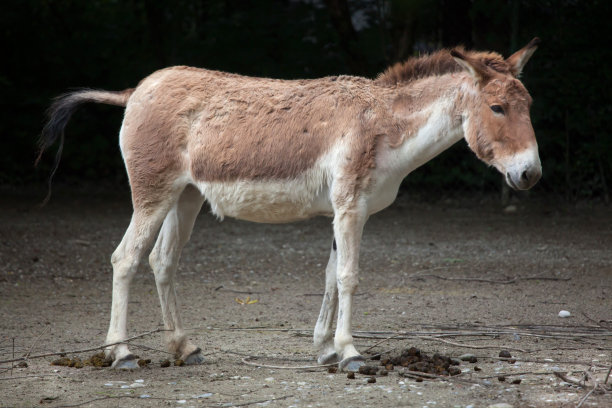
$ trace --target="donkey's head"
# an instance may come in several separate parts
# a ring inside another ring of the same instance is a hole
[[[481,160],[496,167],[505,177],[508,184],[514,189],[525,190],[530,188],[540,179],[542,172],[534,131],[531,123],[529,111],[532,99],[521,81],[517,79],[527,61],[535,51],[540,41],[535,37],[529,44],[505,60],[496,54],[464,52],[452,49],[451,54],[459,64],[468,70],[475,81],[475,87],[467,91],[471,96],[465,98],[465,113],[467,117],[464,127],[465,137],[470,147]]]

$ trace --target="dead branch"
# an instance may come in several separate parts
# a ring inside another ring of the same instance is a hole
[[[257,357],[248,356],[241,359],[242,363],[253,366],[266,368],[277,369],[290,369],[294,370],[305,369],[316,369],[334,366],[337,366],[337,363],[333,363],[320,365],[319,364],[315,365],[295,366],[281,366],[261,364],[252,362],[247,360],[249,360]]]
[[[477,349],[502,349],[516,351],[526,353],[530,352],[519,348],[515,348],[503,346],[485,345],[479,346],[453,342],[439,338],[435,336],[430,337],[428,336],[414,336],[424,340],[430,340],[442,342],[448,344],[455,346],[466,348]]]
[[[28,351],[25,355],[25,356],[23,357],[27,359],[30,355],[34,347],[38,341],[48,330],[50,326],[46,326],[42,333],[37,337]]]
[[[434,374],[426,373],[406,369],[402,370],[398,370],[398,375],[410,378],[415,378],[438,379],[444,381],[453,381],[474,384],[481,384],[480,382],[471,380],[464,378],[459,378],[459,376],[445,376]]]
[[[8,360],[4,360],[0,361],[0,364],[10,363],[14,362],[23,361],[30,359],[40,358],[54,356],[59,356],[69,354],[77,354],[89,352],[98,350],[106,348],[114,345],[126,343],[130,341],[135,339],[144,337],[159,332],[166,330],[158,328],[157,329],[144,333],[134,336],[124,340],[112,343],[105,344],[97,347],[90,348],[77,350],[72,350],[57,352],[47,353],[26,357],[15,358]]]
[[[551,373],[555,375],[555,376],[568,383],[583,387],[585,386],[584,380],[582,383],[581,381],[574,378],[570,377],[567,376],[567,372],[559,372],[555,371]]]
[[[439,275],[433,274],[413,274],[407,277],[415,279],[418,278],[430,277],[450,281],[459,281],[480,282],[496,284],[510,284],[518,282],[516,281],[537,280],[565,281],[571,280],[571,277],[547,277],[539,276],[515,277],[510,279],[502,280],[489,279],[472,277],[447,277]]]

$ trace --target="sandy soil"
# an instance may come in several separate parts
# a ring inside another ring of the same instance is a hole
[[[573,371],[571,378],[582,378],[579,371],[590,370],[591,376],[602,382],[612,362],[612,212],[609,207],[589,206],[561,210],[553,204],[523,200],[515,213],[505,214],[496,201],[446,201],[435,204],[417,203],[404,197],[368,222],[363,242],[359,292],[354,319],[357,347],[368,355],[415,345],[428,354],[439,352],[455,357],[470,352],[478,358],[477,364],[461,363],[462,374],[449,381],[419,381],[401,376],[397,369],[369,384],[364,374],[350,380],[345,373],[330,374],[326,369],[287,369],[251,366],[242,361],[245,356],[254,356],[257,363],[285,367],[311,366],[316,353],[310,336],[318,314],[331,235],[330,220],[321,218],[289,225],[261,225],[231,220],[219,222],[204,209],[179,267],[178,289],[185,323],[193,340],[202,348],[207,361],[201,366],[161,368],[159,361],[173,357],[163,352],[160,333],[134,340],[132,351],[153,361],[147,368],[127,372],[95,367],[75,368],[49,365],[56,357],[30,358],[25,369],[0,364],[0,406],[194,406],[395,407],[481,407],[504,403],[515,407],[576,406],[591,388],[572,385],[553,375],[553,371]],[[50,205],[39,211],[31,197],[4,193],[0,201],[0,360],[57,351],[71,351],[103,345],[109,317],[111,289],[110,256],[128,224],[131,207],[126,197],[107,194],[79,194],[57,191]],[[152,272],[144,266],[132,285],[129,315],[130,333],[134,335],[159,328],[161,319]],[[612,407],[612,393],[592,393],[583,406]],[[498,360],[498,352],[506,347],[517,360],[514,364]],[[496,281],[519,278],[511,283],[443,279],[460,277]],[[401,330],[412,334],[375,344]],[[573,316],[564,319],[557,316],[560,310],[569,310]],[[256,303],[240,305],[247,296]]]

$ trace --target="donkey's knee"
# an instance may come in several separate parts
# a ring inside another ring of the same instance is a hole
[[[137,254],[127,253],[122,247],[118,247],[113,253],[111,257],[111,263],[113,267],[113,279],[123,281],[127,280],[129,282],[137,270],[140,262],[140,258]]]

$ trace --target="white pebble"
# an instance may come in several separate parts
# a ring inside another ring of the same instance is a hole
[[[121,385],[121,388],[124,389],[130,388],[130,386],[128,385]]]
[[[194,396],[194,398],[208,398],[212,396],[214,394],[210,393],[206,393],[202,394]]]
[[[140,398],[149,398],[152,396],[148,394],[143,394],[139,396],[141,397]]]
[[[133,381],[136,383],[144,383],[144,380],[142,379],[137,379]]]
[[[564,318],[572,316],[570,312],[565,310],[561,310],[558,315],[559,317]]]
[[[178,404],[182,404],[186,403],[186,400],[182,399],[184,400],[180,400],[176,401]]]

